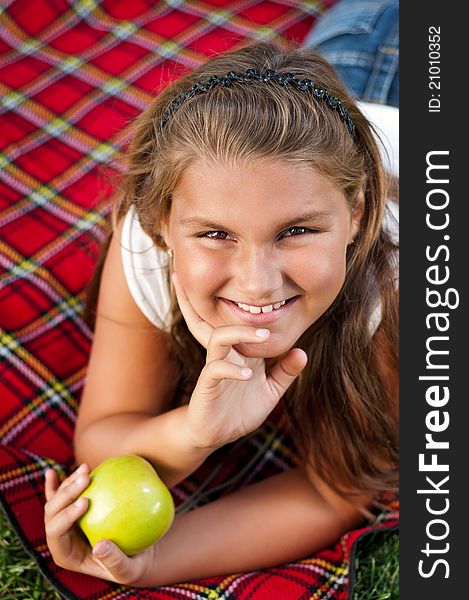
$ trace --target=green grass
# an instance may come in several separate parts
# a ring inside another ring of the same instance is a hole
[[[356,577],[354,587],[353,600],[397,600],[399,596],[399,536],[397,532],[389,531],[370,535],[358,542],[357,553],[355,559]]]
[[[62,600],[60,596],[43,577],[33,560],[25,550],[7,522],[2,510],[0,508],[0,599],[5,600]]]
[[[397,600],[399,596],[398,588],[399,572],[398,566],[399,546],[399,540],[397,532],[386,532],[377,536],[372,534],[359,543],[355,559],[356,571],[356,579],[354,589],[353,600]],[[0,597],[4,600],[61,600],[61,597],[43,577],[34,562],[24,549],[0,510]]]

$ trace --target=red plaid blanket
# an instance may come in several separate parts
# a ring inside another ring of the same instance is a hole
[[[95,265],[110,209],[111,186],[101,171],[124,143],[122,127],[148,104],[156,87],[184,69],[199,65],[207,55],[236,47],[243,39],[275,39],[281,34],[300,43],[316,19],[333,1],[310,2],[254,0],[223,1],[73,0],[12,0],[0,3],[0,325],[1,347],[0,386],[0,499],[6,515],[42,572],[66,598],[100,599],[121,598],[265,599],[346,598],[350,590],[351,557],[357,538],[371,530],[396,526],[398,518],[397,503],[392,501],[373,526],[365,526],[344,536],[336,545],[308,559],[272,569],[141,591],[113,584],[60,569],[52,561],[45,542],[43,523],[43,470],[53,464],[64,476],[73,466],[72,435],[92,337],[82,318],[84,290]],[[294,466],[297,461],[282,423],[274,418],[246,440],[223,449],[223,467],[218,455],[189,479],[172,490],[179,511],[185,511],[252,482]]]

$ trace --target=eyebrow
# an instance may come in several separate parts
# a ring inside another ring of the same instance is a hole
[[[276,225],[276,229],[280,230],[289,228],[301,222],[319,221],[323,221],[330,217],[332,213],[328,211],[309,211],[286,221]],[[210,221],[203,217],[195,216],[181,219],[180,224],[183,225],[196,226],[216,230],[221,230],[225,231],[231,229],[224,225]]]

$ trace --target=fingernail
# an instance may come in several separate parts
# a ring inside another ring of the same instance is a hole
[[[251,369],[246,367],[246,368],[241,369],[241,374],[243,377],[247,377],[251,375],[252,374],[252,370]]]
[[[111,550],[111,546],[109,542],[105,541],[101,541],[96,544],[96,545],[93,550],[93,552],[96,556],[100,557],[104,557],[108,555],[109,554]]]
[[[75,484],[78,486],[82,485],[85,481],[85,479],[86,479],[84,475],[80,475],[75,481]]]
[[[86,499],[83,497],[75,501],[74,505],[77,510],[81,510],[86,502]]]
[[[261,337],[265,337],[267,334],[268,336],[269,331],[268,329],[257,329],[256,332],[256,336]]]
[[[78,467],[78,468],[76,472],[78,473],[82,473],[86,471],[87,467],[88,466],[84,463]]]

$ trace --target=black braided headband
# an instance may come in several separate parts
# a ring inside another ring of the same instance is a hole
[[[273,70],[268,70],[260,72],[254,69],[250,69],[243,73],[232,71],[221,77],[217,76],[212,76],[205,82],[198,82],[189,89],[183,92],[174,99],[164,112],[161,119],[161,128],[165,126],[175,112],[185,100],[189,99],[199,94],[207,92],[217,86],[228,87],[234,82],[246,83],[252,80],[267,82],[272,81],[282,86],[292,85],[298,90],[308,92],[317,100],[324,100],[329,108],[338,112],[342,121],[345,122],[348,129],[353,139],[356,139],[355,128],[353,123],[348,113],[339,99],[333,96],[325,89],[321,87],[316,87],[315,82],[307,78],[300,79],[291,73],[279,73]]]

